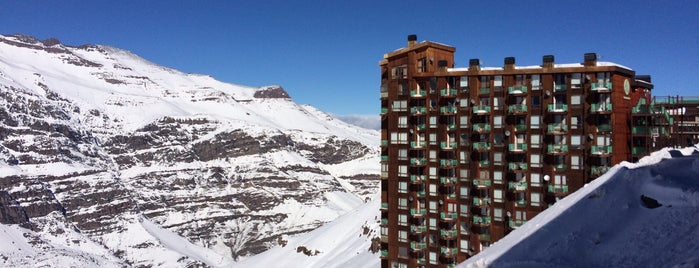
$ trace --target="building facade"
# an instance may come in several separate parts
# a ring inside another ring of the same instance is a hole
[[[517,66],[513,57],[505,58],[502,67],[483,67],[478,59],[470,59],[468,67],[454,68],[454,47],[427,41],[418,43],[415,35],[408,38],[408,46],[386,54],[379,63],[381,70],[381,196],[382,200],[381,217],[382,267],[449,267],[465,260],[520,226],[558,200],[605,173],[613,165],[647,154],[651,149],[673,141],[671,133],[678,119],[673,119],[671,108],[650,97],[652,86],[649,76],[637,76],[633,70],[618,64],[598,61],[595,53],[584,54],[583,63],[557,64],[552,55],[543,56],[541,66]]]

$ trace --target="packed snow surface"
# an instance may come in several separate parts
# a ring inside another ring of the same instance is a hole
[[[488,248],[457,267],[699,267],[699,180],[699,148],[691,147],[680,150],[664,149],[641,159],[638,163],[624,162],[612,168],[609,172],[578,191],[563,199]]]

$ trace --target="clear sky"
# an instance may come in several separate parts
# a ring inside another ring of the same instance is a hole
[[[129,50],[150,61],[186,72],[208,74],[221,81],[250,86],[281,84],[298,103],[309,104],[338,115],[379,113],[379,62],[385,53],[406,46],[408,34],[418,34],[418,41],[429,40],[457,47],[456,67],[466,67],[470,58],[480,58],[485,66],[503,66],[503,57],[514,56],[518,65],[539,65],[543,55],[553,54],[557,63],[581,62],[585,52],[596,52],[602,56],[601,60],[615,62],[632,68],[639,74],[651,74],[655,86],[654,95],[699,95],[699,1],[648,1],[569,1],[565,0],[507,1],[444,0],[436,1],[389,1],[267,0],[245,1],[132,0],[112,1],[105,0],[73,1],[0,0],[0,34],[21,33],[43,39],[54,37],[69,45],[102,44]]]

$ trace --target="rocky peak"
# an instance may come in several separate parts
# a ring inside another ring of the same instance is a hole
[[[280,86],[266,86],[268,87],[263,87],[256,91],[254,95],[255,98],[266,98],[270,99],[273,98],[286,98],[286,99],[290,98],[289,94]]]

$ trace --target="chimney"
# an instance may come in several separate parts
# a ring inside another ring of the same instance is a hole
[[[651,76],[649,75],[636,75],[635,79],[643,81],[648,83],[652,83],[651,80]]]
[[[553,68],[554,66],[554,56],[552,55],[544,55],[543,58],[543,68]]]
[[[504,70],[513,70],[515,67],[515,57],[506,57],[504,60]]]
[[[584,56],[584,66],[596,66],[597,64],[597,54],[595,53],[585,53]]]
[[[476,59],[470,59],[469,62],[469,70],[480,70],[480,65],[481,63],[479,59],[475,58]]]
[[[413,34],[409,35],[408,36],[408,47],[411,47],[417,44],[417,35]]]

